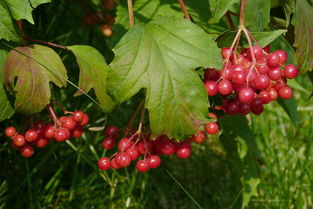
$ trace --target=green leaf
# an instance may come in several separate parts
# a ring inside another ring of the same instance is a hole
[[[4,0],[9,8],[14,19],[19,20],[21,19],[25,19],[29,22],[33,24],[34,24],[34,21],[32,15],[32,10],[41,4],[46,3],[51,1],[49,0]]]
[[[194,70],[198,66],[209,67],[215,67],[219,68],[221,63],[220,52],[210,35],[204,32],[201,28],[189,21],[182,18],[166,17],[160,17],[144,26],[138,25],[129,30],[113,50],[116,55],[111,65],[112,70],[109,76],[109,91],[119,103],[125,101],[137,93],[141,88],[147,88],[146,107],[149,111],[150,121],[150,125],[154,134],[166,133],[170,136],[178,139],[182,139],[187,136],[194,134],[200,124],[205,123],[206,119],[208,102],[206,92],[203,83]]]
[[[280,98],[277,100],[278,102],[283,108],[290,118],[294,125],[296,125],[298,122],[297,105],[295,99],[293,98],[286,100],[284,100]]]
[[[8,99],[6,92],[4,88],[3,73],[3,67],[7,56],[7,52],[3,50],[0,49],[0,121],[10,118],[14,113],[14,110],[11,105],[9,100]]]
[[[295,29],[295,39],[294,46],[297,48],[296,53],[297,58],[300,69],[303,72],[311,71],[313,68],[313,58],[312,60],[313,54],[313,29],[312,25],[313,15],[313,7],[305,0],[299,0],[296,2],[296,6]]]
[[[294,0],[279,0],[280,4],[282,7],[283,8],[286,20],[286,28],[287,28],[290,22],[290,17],[293,11],[293,9],[295,5]]]
[[[252,31],[257,31],[255,32],[263,31],[267,26],[270,20],[270,16],[271,2],[270,0],[248,0],[250,1],[246,1],[245,16],[245,23],[249,28]]]
[[[107,82],[109,67],[106,62],[104,58],[97,50],[90,46],[82,45],[75,45],[66,48],[70,49],[76,57],[80,70],[79,82],[78,87],[85,92],[89,92],[92,87],[95,92],[97,98],[100,103],[105,111],[110,112],[114,107],[114,103],[111,98],[107,93]],[[75,95],[77,96],[82,94],[82,91],[77,91]]]
[[[7,9],[6,4],[5,6],[3,2],[0,2],[0,39],[5,39],[9,41],[13,41],[18,42],[20,39],[16,30],[14,26],[13,21],[8,10]]]
[[[276,39],[281,35],[286,32],[288,31],[286,30],[274,30],[276,31],[264,32],[252,32],[253,36],[257,39],[261,46],[264,47],[272,42]],[[226,31],[226,32],[219,36],[216,41],[217,41],[218,45],[220,48],[225,47],[229,47],[231,44],[236,35],[236,32],[228,31]],[[248,44],[244,36],[242,36],[241,41],[242,39],[242,44],[244,44],[244,46],[248,46]]]
[[[184,17],[183,13],[177,0],[138,0],[134,2],[133,8],[134,12],[135,24],[147,23],[156,17],[163,16],[167,16]],[[209,19],[210,16],[209,3],[207,0],[195,0],[191,1],[185,1],[188,12],[192,19],[198,23],[206,23]],[[115,21],[114,30],[115,35],[113,36],[114,42],[119,41],[121,37],[126,31],[129,27],[129,21],[127,5],[127,1],[122,1],[120,5],[117,8],[117,16]]]
[[[220,20],[230,8],[233,4],[237,2],[237,0],[209,0],[211,13],[211,16],[208,22],[210,24],[218,23]]]
[[[49,85],[50,81],[60,87],[66,86],[67,80],[66,70],[60,58],[57,53],[48,47],[37,45],[31,45],[33,46],[18,47],[9,52],[4,69],[4,80],[7,87],[11,92],[16,92],[15,107],[15,111],[25,114],[29,114],[41,111],[50,102],[51,94]]]

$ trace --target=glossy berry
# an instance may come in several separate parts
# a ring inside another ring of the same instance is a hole
[[[105,135],[108,137],[113,137],[111,138],[115,139],[117,138],[119,133],[119,129],[115,126],[111,126],[107,127],[105,131]]]
[[[119,141],[118,146],[118,150],[122,152],[123,152],[128,148],[132,146],[134,144],[133,141],[132,141],[128,138],[123,138]]]
[[[262,101],[258,98],[257,98],[250,104],[251,112],[252,112],[257,115],[261,114],[264,110],[264,107]]]
[[[284,99],[290,99],[292,96],[292,89],[290,87],[286,86],[284,87],[282,87],[279,91],[278,93],[281,98]]]
[[[218,84],[218,90],[221,95],[229,95],[232,91],[232,83],[230,81],[226,80],[221,80]]]
[[[243,84],[246,80],[246,74],[243,72],[235,72],[232,77],[232,82],[239,84]]]
[[[131,162],[131,158],[127,153],[123,152],[119,153],[118,153],[115,158],[116,164],[120,167],[127,167]]]
[[[149,170],[149,163],[145,160],[139,160],[136,164],[136,169],[140,172],[145,172]]]
[[[85,113],[79,110],[78,110],[74,112],[73,111],[72,118],[77,122],[81,122],[84,118]]]
[[[235,115],[239,113],[239,104],[238,106],[237,102],[233,101],[230,101],[226,103],[224,107],[225,108],[225,112],[230,115]]]
[[[278,54],[274,53],[269,53],[266,58],[268,66],[274,68],[279,66],[280,62],[280,58]]]
[[[213,135],[217,134],[219,130],[219,127],[217,123],[215,122],[209,122],[209,123],[205,125],[205,130],[208,134]]]
[[[219,71],[215,70],[217,69],[211,68],[207,68],[205,72],[204,73],[204,80],[207,81],[216,81],[220,78],[220,74]]]
[[[191,153],[191,149],[185,146],[181,146],[183,147],[178,148],[176,152],[176,154],[179,158],[184,159],[188,158],[189,157]]]
[[[221,54],[223,58],[224,59],[225,59],[229,56],[231,55],[231,51],[230,48],[222,48]]]
[[[105,149],[109,149],[108,150],[113,148],[115,145],[115,140],[113,138],[109,137],[108,137],[104,139],[102,143],[102,145]]]
[[[273,53],[277,54],[279,56],[280,62],[278,62],[282,65],[284,65],[286,62],[288,58],[288,57],[287,53],[283,50],[278,50]]]
[[[161,162],[161,160],[159,156],[157,155],[151,155],[151,156],[146,159],[146,160],[148,163],[149,168],[158,168],[156,167],[160,166]]]
[[[153,148],[153,142],[150,140],[147,140],[143,141],[137,144],[136,148],[139,153],[143,155],[147,154],[148,153],[152,152]]]
[[[59,119],[59,120],[61,124],[62,127],[68,129],[68,130],[72,130],[74,129],[76,125],[76,121],[73,118],[64,116]]]
[[[83,129],[80,127],[75,127],[71,132],[71,136],[76,139],[77,138],[78,138],[82,137],[83,133]]]
[[[14,127],[10,126],[12,127],[7,127],[5,130],[5,134],[6,136],[11,138],[12,137],[16,135],[17,134],[16,131],[15,127]]]
[[[246,115],[250,113],[251,109],[250,108],[250,104],[246,103],[241,103],[239,106],[239,114],[244,115]]]
[[[258,94],[258,98],[261,100],[263,104],[266,104],[270,103],[271,99],[271,97],[269,91],[262,91]]]
[[[257,69],[260,74],[267,74],[269,72],[270,68],[266,65],[257,65]]]
[[[98,167],[102,170],[109,170],[111,166],[110,160],[106,157],[103,157],[99,159],[98,162]]]
[[[114,157],[110,162],[111,168],[115,170],[117,170],[121,167],[116,163],[116,159]]]
[[[271,101],[273,101],[277,99],[278,97],[278,93],[276,89],[274,88],[270,88],[268,91],[270,95]]]
[[[288,66],[287,64],[284,70],[284,77],[290,79],[296,78],[297,77],[299,72],[296,66],[292,64],[288,64]]]
[[[209,117],[211,118],[218,119],[217,115],[215,113],[211,112],[209,112]]]
[[[49,139],[54,137],[54,133],[56,129],[55,128],[53,125],[49,125],[45,127],[45,129],[44,134],[46,138],[50,138]]]
[[[33,142],[37,140],[38,136],[38,134],[35,130],[31,129],[29,130],[25,133],[25,137],[26,141],[31,142]]]
[[[34,150],[32,146],[28,145],[26,145],[22,147],[21,150],[21,155],[25,157],[30,157],[34,154]]]
[[[207,81],[206,83],[205,81],[205,86],[208,96],[216,96],[214,95],[218,94],[218,89],[217,85],[215,81]]]
[[[278,67],[272,69],[268,72],[268,76],[271,80],[276,81],[280,79],[281,79],[282,75],[282,70]]]
[[[35,143],[36,146],[40,148],[43,148],[47,146],[49,142],[50,141],[46,138],[39,138]]]
[[[221,74],[222,74],[223,79],[227,80],[231,80],[233,75],[233,68],[231,67],[226,67],[222,70]]]
[[[174,154],[175,150],[175,145],[172,141],[168,140],[164,140],[166,141],[163,141],[160,147],[160,153],[163,155],[170,155]]]
[[[130,156],[132,161],[136,160],[139,156],[139,153],[136,148],[133,148],[131,147],[127,149],[126,150],[125,152]]]
[[[84,114],[83,116],[83,120],[82,121],[77,124],[82,127],[87,125],[89,121],[89,118],[87,114]]]
[[[257,59],[255,60],[259,60],[263,58],[263,55],[262,48],[261,48],[257,46],[253,46],[247,50],[247,58],[251,60],[252,60],[251,54],[251,50],[253,50],[255,58]]]
[[[206,138],[205,134],[201,131],[199,131],[194,135],[192,137],[192,141],[193,141],[198,144],[202,143],[204,142]]]
[[[243,103],[249,103],[253,101],[254,99],[255,92],[250,88],[242,88],[239,92],[238,96],[239,100]]]
[[[24,146],[26,143],[25,137],[23,135],[17,134],[19,135],[14,136],[12,139],[15,146],[18,147]]]
[[[68,129],[64,128],[61,127],[61,128],[56,129],[54,133],[54,139],[59,142],[64,141],[70,138],[70,133]]]
[[[255,88],[259,90],[263,90],[270,86],[270,79],[265,75],[261,74],[257,76],[253,83],[254,83]]]

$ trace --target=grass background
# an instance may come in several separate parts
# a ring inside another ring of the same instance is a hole
[[[246,162],[236,164],[232,155],[227,152],[224,142],[228,140],[228,136],[211,137],[203,144],[193,146],[192,155],[189,159],[184,160],[178,159],[174,156],[168,157],[162,157],[162,163],[160,167],[143,174],[136,171],[133,166],[117,171],[102,172],[97,169],[97,160],[100,156],[105,155],[101,145],[104,133],[87,131],[83,138],[65,143],[52,143],[45,149],[37,150],[35,155],[29,159],[24,159],[14,150],[10,146],[9,140],[3,136],[3,129],[9,125],[22,126],[26,118],[20,115],[16,115],[11,119],[0,123],[0,208],[117,208],[150,208],[181,209],[204,208],[224,209],[229,208],[241,208],[244,192],[249,193],[243,186],[241,180],[242,174],[245,170]],[[251,198],[247,208],[313,208],[313,152],[312,148],[313,132],[313,99],[309,97],[312,90],[312,85],[307,75],[301,75],[296,80],[294,93],[297,104],[297,122],[293,123],[280,105],[276,102],[266,106],[264,113],[260,116],[248,115],[249,125],[255,136],[254,141],[254,155],[249,164],[256,167],[260,182],[255,193]],[[84,13],[95,10],[73,0],[67,1],[63,0],[58,3],[45,5],[36,10],[34,14],[36,25],[32,26],[24,22],[24,30],[29,37],[47,40],[65,45],[78,44],[86,44],[94,46],[106,56],[107,61],[112,60],[112,53],[109,48],[110,39],[104,37],[101,33],[99,25],[88,27],[82,27],[80,21]],[[91,101],[84,97],[74,98],[70,96],[75,92],[75,88],[70,86],[66,89],[53,91],[53,96],[70,110],[77,109],[84,109],[91,117],[91,126],[101,126],[105,124],[112,124],[122,127],[126,125],[134,110],[143,97],[141,93],[124,104],[120,105],[115,112],[109,115],[104,115]],[[78,70],[72,55],[62,51],[58,51],[69,72],[69,80],[77,82]],[[247,153],[247,144],[235,138],[232,142],[239,151],[239,157]],[[38,120],[47,120],[46,112],[36,116]]]

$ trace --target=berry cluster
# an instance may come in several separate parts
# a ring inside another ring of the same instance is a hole
[[[161,160],[160,155],[173,155],[175,154],[178,158],[185,159],[189,157],[191,153],[191,142],[200,143],[204,142],[206,138],[206,134],[202,131],[199,130],[197,133],[190,138],[182,142],[178,142],[174,140],[170,139],[165,135],[161,135],[156,138],[152,140],[149,135],[136,132],[136,133],[129,137],[123,137],[116,143],[119,133],[119,129],[114,126],[109,126],[105,131],[106,138],[103,140],[102,145],[107,150],[114,148],[116,144],[118,151],[109,158],[103,157],[98,160],[98,167],[102,170],[107,170],[111,168],[116,170],[120,168],[129,166],[132,161],[136,161],[141,155],[143,159],[138,160],[136,164],[136,169],[140,172],[145,172],[152,168],[156,168],[161,165]],[[216,122],[211,122],[205,125],[205,130],[207,133],[212,135],[218,133],[219,128]],[[215,114],[211,113],[211,117],[217,118]]]
[[[23,134],[17,132],[16,128],[12,126],[5,129],[5,136],[12,138],[12,147],[20,151],[23,157],[29,157],[34,154],[34,150],[33,146],[40,148],[46,147],[49,142],[53,140],[59,142],[64,141],[70,138],[70,137],[77,138],[81,137],[83,133],[83,127],[87,125],[89,120],[88,115],[83,112],[78,110],[74,112],[70,112],[71,116],[72,117],[64,116],[54,119],[54,124],[47,124],[40,122],[35,124]]]
[[[275,100],[279,97],[283,99],[288,99],[292,97],[292,89],[287,84],[287,79],[293,79],[298,76],[298,70],[296,66],[292,64],[285,65],[288,56],[286,52],[282,50],[278,50],[269,54],[269,46],[262,48],[258,46],[251,46],[253,47],[241,51],[241,53],[236,54],[236,50],[232,50],[231,48],[222,48],[222,57],[224,61],[224,68],[220,71],[209,68],[205,72],[203,81],[209,96],[221,95],[223,103],[222,109],[228,114],[231,115],[240,114],[245,115],[251,112],[257,115],[261,114],[264,109],[263,105],[267,104]]]

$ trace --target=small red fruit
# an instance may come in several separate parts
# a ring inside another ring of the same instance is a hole
[[[60,127],[62,128],[60,128],[56,130],[55,129],[54,135],[54,139],[59,142],[64,141],[70,138],[70,133],[68,129],[64,128]]]
[[[38,136],[37,132],[35,130],[31,129],[29,130],[25,133],[25,139],[30,142],[33,142],[37,140]]]
[[[148,162],[149,168],[158,168],[156,167],[160,166],[161,162],[161,160],[159,156],[157,155],[152,155],[145,160]]]
[[[102,170],[106,170],[110,169],[111,165],[110,161],[107,157],[103,157],[99,159],[98,162],[98,167]]]
[[[74,112],[73,111],[72,118],[77,122],[81,122],[83,120],[85,113],[79,110],[78,110]]]
[[[5,134],[6,136],[11,138],[12,137],[16,135],[16,131],[15,127],[11,126],[9,128],[8,126],[5,130]]]
[[[133,141],[132,141],[128,138],[123,138],[119,141],[118,146],[118,150],[122,152],[123,152],[128,148],[132,146],[134,144]]]
[[[206,138],[205,134],[201,131],[199,131],[194,135],[193,134],[192,139],[195,143],[199,144],[204,142]]]
[[[213,135],[217,134],[219,130],[219,127],[217,123],[215,122],[209,122],[209,123],[205,125],[205,130],[208,134]]]
[[[105,138],[102,143],[102,145],[105,149],[109,149],[108,150],[113,148],[115,146],[115,142],[114,139],[113,139],[109,137],[107,138]]]
[[[21,148],[21,155],[25,157],[30,157],[34,154],[34,150],[32,146],[28,145],[24,146]]]
[[[117,138],[119,133],[119,129],[115,126],[111,126],[107,127],[105,131],[105,135],[108,137],[113,137],[111,138],[115,139]]]
[[[25,137],[23,135],[17,134],[19,135],[14,136],[12,139],[15,146],[20,147],[25,145],[26,144]]]
[[[145,160],[139,160],[136,165],[136,169],[140,172],[145,172],[149,170],[149,165],[147,161]]]
[[[183,146],[179,148],[178,149],[176,152],[176,154],[179,158],[184,159],[188,158],[189,157],[191,153],[191,149],[186,146]]]
[[[130,165],[131,161],[131,157],[126,153],[124,152],[120,152],[122,153],[118,153],[115,158],[115,160],[118,166],[121,167],[128,167],[126,166]]]

